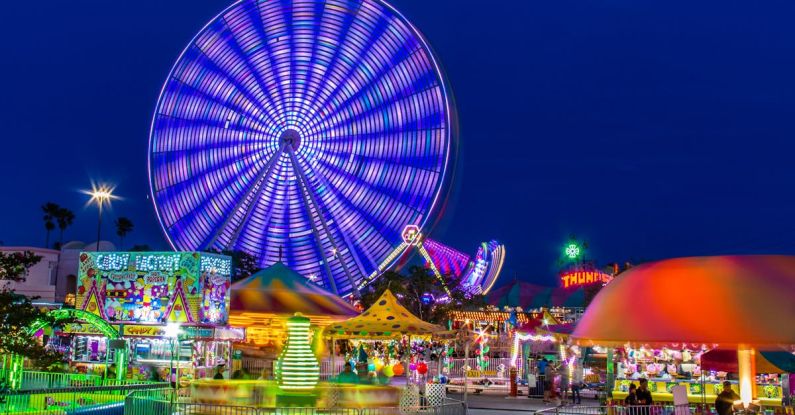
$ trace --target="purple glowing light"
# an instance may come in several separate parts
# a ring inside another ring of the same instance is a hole
[[[163,86],[152,123],[149,148],[150,186],[157,214],[168,240],[176,250],[238,249],[256,256],[263,267],[280,260],[301,274],[318,276],[318,283],[342,295],[352,292],[361,280],[374,271],[402,241],[401,232],[406,224],[422,226],[431,218],[444,183],[451,143],[451,112],[445,83],[434,57],[423,37],[399,12],[381,0],[338,1],[312,0],[261,2],[245,0],[233,4],[204,27],[181,54]]]

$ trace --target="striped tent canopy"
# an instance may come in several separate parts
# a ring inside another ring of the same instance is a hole
[[[762,351],[755,354],[756,362],[756,373],[790,373],[795,372],[795,355],[785,351]],[[701,367],[705,370],[710,370],[738,373],[738,359],[736,350],[724,349],[713,349],[701,355]]]
[[[358,312],[348,303],[339,297],[309,281],[282,263],[279,262],[231,285],[231,297],[230,310],[232,314],[239,313],[265,313],[279,315],[292,315],[297,312],[308,315],[356,316]]]
[[[391,291],[387,289],[373,305],[359,316],[326,327],[326,335],[330,337],[345,338],[364,338],[373,339],[393,338],[408,335],[424,336],[445,331],[443,327],[426,322],[416,317],[400,304]]]
[[[487,297],[487,302],[501,308],[505,306],[513,307],[520,306],[526,309],[558,307],[583,307],[585,299],[584,289],[580,288],[574,289],[568,289],[553,287],[542,286],[520,281],[515,281],[510,284],[492,290]]]

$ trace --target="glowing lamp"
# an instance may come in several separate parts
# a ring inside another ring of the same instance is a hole
[[[284,348],[277,362],[276,377],[280,388],[287,390],[306,390],[313,389],[319,381],[320,371],[319,363],[312,350],[310,340],[310,320],[298,313],[286,321],[287,331],[287,340]]]

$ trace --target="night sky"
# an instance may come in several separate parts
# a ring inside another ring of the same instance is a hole
[[[793,158],[795,147],[795,3],[791,1],[677,1],[581,0],[477,2],[445,0],[397,0],[393,2],[426,36],[442,61],[456,98],[461,134],[455,189],[443,222],[432,237],[471,254],[480,241],[497,238],[507,245],[507,261],[501,282],[517,278],[548,284],[556,283],[554,268],[562,244],[572,232],[590,243],[589,255],[600,262],[655,259],[678,256],[736,253],[795,253],[795,204]],[[66,2],[50,1],[5,3],[3,12],[0,117],[3,132],[0,165],[3,181],[0,239],[4,245],[43,245],[45,234],[39,206],[49,200],[73,209],[79,216],[65,238],[91,241],[95,239],[96,210],[84,207],[86,197],[77,191],[90,187],[90,179],[118,183],[116,193],[125,198],[115,203],[106,223],[116,216],[129,216],[136,225],[125,245],[146,243],[155,248],[167,249],[148,196],[147,151],[149,125],[160,88],[177,55],[201,27],[227,5],[227,1],[166,0]]]

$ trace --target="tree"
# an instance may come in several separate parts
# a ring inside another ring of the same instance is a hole
[[[36,255],[29,251],[24,252],[0,253],[0,298],[0,354],[13,353],[20,355],[32,360],[35,365],[40,368],[45,368],[58,361],[62,361],[63,357],[60,353],[46,349],[44,345],[33,338],[27,329],[34,321],[43,320],[51,324],[54,323],[45,311],[32,304],[33,299],[16,293],[8,287],[8,282],[24,281],[29,268],[41,261],[41,256]]]
[[[120,249],[123,249],[123,245],[124,237],[132,231],[134,227],[133,222],[129,218],[123,217],[119,217],[114,221],[116,228],[116,233],[120,238]]]
[[[360,295],[360,302],[365,308],[369,308],[383,293],[388,287],[399,300],[401,304],[418,317],[426,321],[443,325],[447,322],[449,312],[455,310],[468,310],[477,309],[485,305],[485,298],[481,295],[473,295],[464,290],[459,279],[449,276],[444,278],[451,295],[448,295],[441,283],[429,269],[419,266],[411,266],[408,271],[408,276],[392,271],[388,271],[383,274],[375,281],[365,288]]]
[[[215,250],[210,250],[206,252],[224,255],[231,257],[232,263],[232,274],[231,278],[233,282],[239,281],[252,275],[262,269],[259,265],[256,257],[241,250],[225,250],[221,251]]]
[[[55,229],[55,220],[57,216],[61,206],[51,202],[46,202],[41,208],[44,214],[43,216],[46,232],[45,248],[49,248],[49,244],[50,232]]]
[[[55,217],[57,224],[60,232],[58,246],[62,246],[63,242],[63,234],[66,228],[72,225],[75,218],[75,214],[67,208],[59,207],[56,212]]]
[[[131,252],[147,252],[152,251],[152,249],[149,245],[145,244],[135,244],[137,245],[133,245],[130,249]]]

